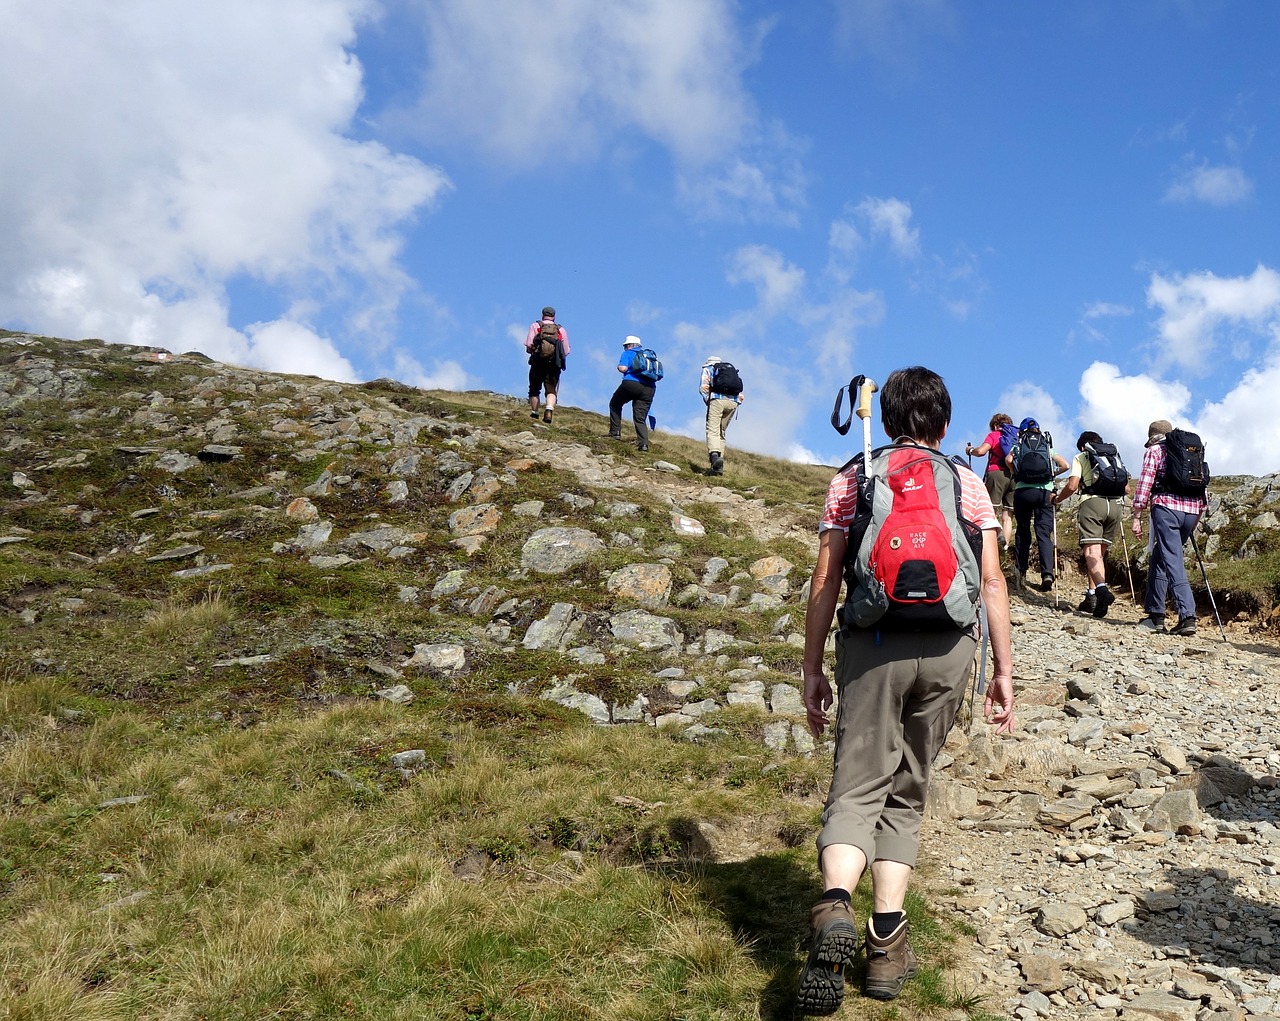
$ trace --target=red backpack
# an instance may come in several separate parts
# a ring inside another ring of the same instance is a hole
[[[977,620],[980,593],[982,530],[963,516],[961,480],[955,463],[938,451],[912,443],[902,442],[873,451],[869,472],[859,467],[858,504],[850,528],[844,568],[849,595],[839,614],[842,626],[875,627],[890,630],[934,630],[971,627]],[[863,461],[861,454],[852,463]]]

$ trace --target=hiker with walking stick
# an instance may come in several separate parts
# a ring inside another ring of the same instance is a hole
[[[1194,597],[1186,572],[1184,546],[1188,539],[1194,540],[1194,530],[1207,505],[1206,496],[1209,473],[1199,435],[1175,428],[1167,419],[1151,422],[1142,466],[1133,497],[1133,533],[1140,537],[1142,525],[1141,511],[1150,506],[1152,542],[1145,602],[1146,617],[1137,626],[1152,633],[1165,633],[1166,600],[1171,590],[1179,620],[1167,633],[1192,637],[1196,633],[1197,617]]]
[[[895,999],[918,968],[909,940],[904,900],[915,866],[931,766],[956,718],[972,671],[980,600],[986,607],[994,671],[984,699],[984,715],[1000,734],[1012,732],[1014,721],[1009,605],[998,546],[999,522],[978,476],[938,451],[952,414],[950,396],[940,376],[921,366],[892,372],[880,392],[882,425],[893,444],[870,449],[872,381],[857,376],[848,389],[863,422],[864,448],[830,483],[819,529],[819,554],[810,582],[802,672],[808,726],[816,738],[825,732],[834,694],[825,672],[824,653],[844,579],[849,583],[836,640],[835,679],[839,694],[833,774],[817,845],[825,893],[810,910],[812,945],[800,979],[797,1004],[800,1014],[832,1014],[840,1007],[849,970],[864,939],[866,951],[865,995],[882,1000]],[[869,866],[875,904],[863,930],[855,923],[850,895]],[[843,435],[853,420],[839,421],[843,387],[831,417]]]
[[[1033,519],[1038,549],[1041,578],[1040,591],[1047,592],[1055,587],[1056,523],[1053,500],[1054,478],[1069,469],[1067,463],[1052,447],[1052,436],[1042,430],[1035,418],[1027,417],[1020,423],[1018,439],[1004,461],[1014,480],[1013,504],[1016,523],[1014,588],[1019,591],[1026,586],[1025,576],[1028,570]]]
[[[1052,499],[1057,507],[1081,489],[1083,496],[1076,510],[1080,544],[1086,565],[1087,587],[1077,611],[1090,613],[1097,618],[1104,618],[1115,598],[1106,581],[1106,555],[1117,538],[1122,537],[1122,501],[1129,487],[1129,475],[1115,446],[1104,442],[1098,432],[1084,431],[1077,440],[1078,453],[1071,463],[1070,475],[1063,487]]]

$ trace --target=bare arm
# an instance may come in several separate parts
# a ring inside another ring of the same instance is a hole
[[[824,652],[840,592],[847,537],[841,529],[826,529],[821,533],[818,557],[811,577],[809,598],[805,617],[805,641],[802,671],[804,686],[804,701],[809,729],[815,738],[820,737],[827,726],[826,714],[833,702],[832,691],[824,670]]]
[[[1072,475],[1067,479],[1062,488],[1053,498],[1053,503],[1057,504],[1063,502],[1074,494],[1079,487],[1080,476]]]
[[[981,456],[987,455],[991,449],[990,443],[984,442],[976,446],[970,445],[966,445],[966,454],[970,456],[976,455]]]
[[[1015,723],[1012,670],[1011,628],[1007,587],[1000,565],[1000,555],[996,537],[999,530],[984,530],[981,566],[983,600],[986,606],[988,633],[993,659],[993,675],[986,691],[984,702],[984,718],[995,726],[998,734],[1011,733]]]

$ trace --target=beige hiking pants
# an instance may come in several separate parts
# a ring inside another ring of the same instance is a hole
[[[706,441],[708,452],[723,455],[725,450],[725,432],[738,407],[736,400],[729,398],[717,398],[709,401],[707,406],[706,429]]]
[[[977,639],[959,630],[940,632],[879,632],[853,628],[837,635],[836,680],[839,700],[833,774],[818,841],[819,854],[830,844],[849,844],[862,849],[869,863],[885,859],[915,867],[931,766],[953,724],[972,672]]]

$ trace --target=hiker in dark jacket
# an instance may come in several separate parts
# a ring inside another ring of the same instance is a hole
[[[1055,451],[1050,451],[1050,475],[1047,481],[1028,481],[1020,478],[1018,468],[1025,439],[1031,435],[1044,436],[1035,418],[1027,417],[1019,424],[1019,441],[1006,457],[1005,463],[1014,480],[1013,506],[1017,529],[1015,543],[1015,590],[1022,590],[1026,584],[1025,576],[1028,571],[1033,518],[1039,555],[1041,579],[1039,588],[1046,593],[1052,589],[1054,581],[1054,522],[1055,510],[1053,502],[1054,477],[1068,470],[1068,463]]]
[[[558,398],[558,385],[570,351],[569,340],[565,328],[555,322],[556,311],[551,305],[542,309],[542,318],[530,325],[525,341],[524,347],[529,356],[529,402],[531,411],[530,418],[538,419],[540,395],[545,387],[546,405],[542,420],[550,425]],[[544,328],[547,324],[556,326],[553,351],[543,354],[543,338]]]
[[[610,424],[609,437],[621,440],[621,416],[623,405],[632,403],[632,416],[636,432],[638,449],[643,452],[649,450],[649,429],[647,419],[656,391],[656,384],[647,382],[638,375],[633,366],[635,355],[643,347],[640,338],[627,335],[616,369],[624,377],[610,400]]]

